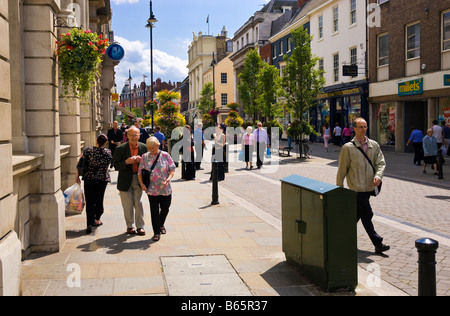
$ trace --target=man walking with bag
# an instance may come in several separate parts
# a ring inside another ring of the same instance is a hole
[[[345,144],[342,149],[339,158],[339,166],[337,174],[337,185],[343,187],[345,177],[349,188],[357,193],[357,222],[360,219],[375,248],[375,252],[379,254],[390,249],[390,247],[382,243],[383,238],[377,234],[372,223],[373,213],[370,203],[370,197],[378,195],[385,168],[385,159],[378,143],[370,139],[366,136],[367,128],[367,122],[362,118],[357,118],[354,123],[355,138],[350,142]]]

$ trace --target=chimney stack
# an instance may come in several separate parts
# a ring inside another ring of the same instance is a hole
[[[298,9],[299,9],[309,0],[297,0],[298,2]]]

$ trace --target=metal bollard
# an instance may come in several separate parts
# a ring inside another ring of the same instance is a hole
[[[211,205],[215,205],[219,204],[218,195],[218,162],[214,160],[212,163],[212,174],[211,176],[213,184],[212,189],[212,200]]]
[[[419,266],[418,285],[418,296],[436,296],[436,262],[435,257],[436,251],[439,247],[439,243],[433,239],[427,238],[423,238],[415,241],[415,245],[418,250],[419,258],[418,262]]]
[[[442,152],[442,149],[439,149],[438,152],[438,162],[437,166],[438,170],[438,179],[444,179],[443,176],[443,164],[444,160]]]

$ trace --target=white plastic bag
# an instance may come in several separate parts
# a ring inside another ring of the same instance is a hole
[[[81,187],[78,183],[75,183],[74,185],[70,187],[65,191],[64,190],[65,204],[65,208],[66,214],[81,214],[83,211],[85,203],[85,199],[84,194]]]

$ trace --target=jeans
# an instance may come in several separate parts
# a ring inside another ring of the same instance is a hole
[[[84,182],[84,188],[86,203],[86,210],[87,226],[92,226],[96,224],[95,220],[100,220],[101,215],[103,214],[104,210],[103,204],[105,191],[107,186],[108,182],[104,181],[89,180],[87,178]]]

